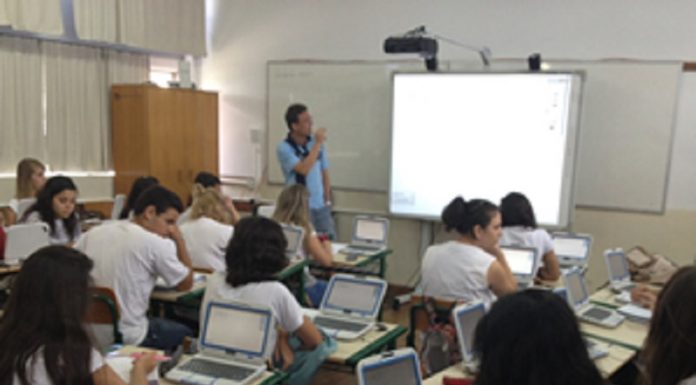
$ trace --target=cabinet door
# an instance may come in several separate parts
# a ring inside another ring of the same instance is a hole
[[[113,86],[111,96],[112,146],[113,167],[115,172],[114,189],[114,194],[127,194],[133,182],[137,177],[150,174],[149,153],[149,139],[147,127],[147,117],[144,87],[124,86]]]

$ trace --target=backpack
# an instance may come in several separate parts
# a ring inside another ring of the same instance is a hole
[[[422,333],[421,344],[421,348],[419,352],[422,372],[424,377],[429,376],[445,369],[461,361],[461,355],[456,331],[451,314],[453,309],[456,304],[452,304],[448,309],[437,308],[434,299],[428,298],[424,300],[424,308],[427,314],[429,322],[428,328]]]
[[[626,257],[628,261],[632,281],[643,282],[658,285],[664,285],[678,269],[678,265],[666,257],[659,254],[650,254],[642,246],[637,246],[626,252]]]

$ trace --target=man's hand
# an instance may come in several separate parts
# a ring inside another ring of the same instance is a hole
[[[318,128],[315,132],[314,137],[317,143],[321,144],[325,142],[327,138],[327,130],[324,128]]]

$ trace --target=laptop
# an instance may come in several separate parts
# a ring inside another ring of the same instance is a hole
[[[312,316],[314,324],[326,333],[339,339],[352,340],[359,338],[374,327],[387,289],[387,284],[384,280],[368,277],[360,277],[344,274],[335,274],[330,279],[319,308],[319,313]]]
[[[6,228],[6,244],[4,258],[6,264],[19,263],[20,260],[25,259],[37,250],[50,244],[50,229],[47,223],[40,222],[27,224],[17,224]]]
[[[457,334],[458,343],[459,342],[463,368],[470,373],[474,373],[478,372],[478,360],[475,358],[473,350],[474,346],[474,338],[476,326],[486,313],[485,305],[481,302],[476,302],[459,305],[453,309],[452,314],[454,321]]]
[[[501,246],[501,249],[510,267],[513,274],[516,278],[518,283],[518,288],[521,290],[528,288],[534,284],[534,278],[536,277],[538,266],[537,249],[529,247],[507,246]]]
[[[359,385],[420,385],[423,383],[418,356],[412,348],[404,348],[392,351],[389,351],[360,360],[356,368]]]
[[[285,224],[281,224],[282,229],[286,239],[287,239],[287,247],[285,253],[286,257],[291,260],[300,255],[300,251],[303,245],[305,231],[302,227],[291,225]]]
[[[199,343],[200,352],[191,358],[181,362],[165,375],[166,379],[188,384],[246,385],[266,371],[266,361],[273,354],[275,337],[275,323],[271,309],[267,307],[233,302],[214,302],[207,303]]]
[[[592,244],[592,236],[587,234],[553,233],[552,235],[555,253],[559,260],[560,265],[564,267],[585,267],[588,262]]]
[[[583,277],[579,269],[572,269],[564,272],[564,277],[565,285],[568,291],[569,303],[579,319],[591,323],[601,326],[611,328],[617,328],[626,318],[615,311],[607,308],[591,304],[589,300],[589,294]]]
[[[631,280],[630,272],[628,267],[628,263],[624,251],[620,248],[615,249],[609,249],[604,252],[604,257],[609,277],[611,289],[616,293],[620,293],[623,291],[629,291],[635,287],[635,285]]]
[[[349,245],[338,251],[344,254],[372,254],[386,249],[387,240],[389,231],[389,220],[385,218],[372,216],[359,215],[354,218],[352,238]]]

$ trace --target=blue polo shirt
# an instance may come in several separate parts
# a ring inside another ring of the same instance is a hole
[[[308,153],[316,143],[312,136],[305,146],[297,146],[297,149],[285,140],[278,144],[276,151],[285,179],[286,185],[297,184],[297,173],[293,170],[297,164],[304,159],[303,153]],[[323,145],[317,160],[308,173],[305,178],[305,185],[309,192],[309,203],[310,209],[318,209],[325,206],[325,202],[323,188],[322,171],[329,168],[325,147]]]

